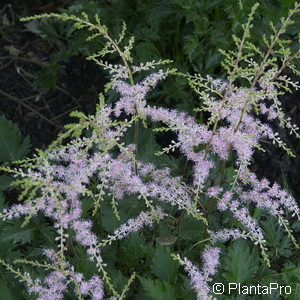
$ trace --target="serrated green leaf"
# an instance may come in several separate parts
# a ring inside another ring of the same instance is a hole
[[[157,280],[153,280],[141,277],[140,276],[140,280],[145,291],[150,300],[173,300],[177,299],[175,290],[173,286],[166,282],[161,282]]]
[[[282,273],[283,277],[283,279],[287,282],[285,283],[292,282],[299,282],[300,280],[300,267],[292,264],[286,264]]]
[[[113,232],[121,223],[115,216],[111,207],[104,206],[102,210],[102,223],[105,230],[109,232]]]
[[[29,136],[26,136],[23,140],[21,144],[16,153],[17,160],[24,158],[30,151],[32,146],[31,143]]]
[[[286,298],[284,299],[291,300],[299,300],[300,298],[300,283],[298,283],[294,286],[292,286],[292,293],[289,295],[285,295]]]
[[[199,41],[195,35],[193,35],[189,34],[189,35],[184,36],[184,48],[186,55],[190,58],[188,59],[193,60],[196,53],[198,54],[199,53],[199,49],[201,49],[201,47]]]
[[[178,268],[179,267],[178,262],[173,259],[172,259],[170,250],[166,247],[157,247],[153,256],[152,261],[151,270],[153,274],[163,281],[173,282],[177,274]]]
[[[257,253],[251,252],[245,240],[237,240],[228,248],[228,252],[224,259],[222,264],[224,271],[223,276],[228,282],[244,283],[253,279],[254,279],[255,275],[259,269],[259,264],[258,257]]]
[[[128,278],[121,273],[121,271],[116,269],[112,267],[110,267],[109,270],[109,275],[112,280],[117,291],[121,292],[124,287],[127,283],[129,278]]]
[[[29,137],[23,138],[20,131],[16,125],[2,115],[0,118],[0,162],[12,162],[23,158],[29,153],[31,145]]]
[[[141,251],[143,245],[145,245],[145,240],[142,236],[142,235],[137,232],[138,233],[133,233],[131,234],[125,239],[121,241],[121,253],[122,259],[126,265],[130,268],[137,268],[140,263],[140,261],[145,255],[144,251]]]
[[[192,240],[194,241],[201,238],[201,237],[205,231],[205,228],[203,222],[199,221],[188,215],[182,219],[179,229],[180,227],[179,237],[184,239],[188,241]]]
[[[150,59],[157,59],[158,57],[156,50],[153,44],[148,42],[141,42],[143,43],[139,43],[135,48],[135,51],[137,54],[139,60],[142,61],[146,61]]]
[[[183,282],[184,283],[180,284],[180,290],[181,298],[179,299],[196,299],[197,296],[196,295],[195,290],[191,287],[191,283],[190,279],[187,275],[185,276],[180,275],[180,277],[182,277]]]
[[[43,93],[47,92],[55,87],[57,80],[59,68],[59,64],[52,62],[37,72],[36,77],[35,84]]]
[[[291,243],[289,237],[285,234],[284,230],[280,227],[276,219],[270,217],[269,216],[267,220],[263,222],[263,226],[265,233],[264,237],[265,236],[267,243],[267,244],[271,246],[270,251],[272,256],[276,256],[280,255],[285,256],[287,257],[291,255],[291,249],[290,251]]]
[[[35,228],[21,228],[15,224],[11,225],[10,225],[4,229],[1,233],[0,240],[0,242],[5,242],[10,241],[13,243],[19,243],[22,245],[28,243],[32,240],[32,236],[34,229]]]

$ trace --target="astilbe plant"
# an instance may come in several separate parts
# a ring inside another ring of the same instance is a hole
[[[174,69],[165,67],[170,61],[147,62],[135,65],[130,52],[135,42],[132,37],[124,47],[126,25],[117,40],[111,37],[97,15],[91,20],[85,15],[47,14],[25,18],[24,21],[51,18],[72,23],[75,29],[91,31],[90,39],[104,38],[106,44],[102,50],[87,59],[92,60],[109,72],[111,79],[105,90],[114,89],[119,95],[119,100],[113,105],[106,105],[104,95],[100,94],[96,114],[88,116],[80,112],[73,112],[71,116],[79,118],[78,122],[66,126],[66,131],[44,151],[40,151],[32,158],[17,162],[20,167],[16,168],[1,167],[16,177],[14,184],[23,188],[19,200],[25,199],[24,203],[16,204],[1,212],[0,217],[4,221],[25,216],[24,226],[39,213],[52,219],[57,235],[55,249],[45,249],[44,254],[46,261],[42,262],[19,259],[15,263],[32,265],[49,271],[48,277],[34,279],[27,273],[23,273],[1,259],[0,263],[27,284],[29,293],[35,293],[40,300],[63,299],[67,290],[74,287],[74,298],[83,299],[88,296],[92,299],[124,299],[135,276],[135,271],[121,293],[116,290],[101,255],[101,249],[145,227],[150,227],[166,218],[172,218],[173,207],[203,223],[210,237],[202,255],[202,269],[185,257],[181,258],[180,253],[172,254],[173,258],[181,264],[190,278],[191,286],[195,291],[198,299],[211,299],[210,282],[217,269],[221,253],[216,244],[241,238],[251,240],[260,248],[263,259],[268,266],[270,262],[266,252],[267,246],[260,224],[250,212],[251,204],[278,218],[279,225],[283,226],[295,246],[299,247],[284,215],[300,218],[300,212],[295,199],[277,184],[272,184],[266,179],[259,179],[249,168],[255,149],[263,150],[260,141],[268,139],[292,156],[294,154],[267,122],[278,120],[280,126],[288,130],[299,138],[298,127],[292,124],[283,111],[278,96],[300,86],[283,72],[286,68],[296,73],[292,61],[300,56],[299,51],[291,52],[285,34],[286,28],[293,23],[292,17],[300,12],[300,5],[296,4],[287,17],[282,19],[279,29],[271,24],[274,34],[269,37],[263,37],[266,47],[265,51],[258,48],[250,42],[252,22],[257,5],[253,7],[241,38],[234,37],[238,51],[223,52],[225,57],[223,65],[227,72],[227,79],[223,80],[181,73]],[[192,178],[174,177],[170,169],[139,160],[138,135],[140,126],[147,126],[151,122],[159,124],[157,132],[174,131],[178,138],[156,155],[161,155],[177,150],[192,164]],[[196,110],[208,112],[209,117],[207,124],[199,124],[195,118],[183,112],[160,107],[149,106],[146,100],[147,94],[168,76],[184,76],[201,99],[201,108]],[[116,218],[121,219],[117,204],[125,200],[126,195],[137,197],[144,205],[144,209],[103,239],[92,232],[94,217],[104,201],[110,200]],[[89,258],[97,265],[98,273],[87,280],[68,259],[67,243],[70,238],[86,249]],[[209,214],[229,213],[235,221],[236,227],[215,231],[209,220]],[[89,219],[83,218],[83,199],[88,196],[94,199],[94,207]],[[113,65],[101,59],[107,54],[118,53],[123,63]],[[135,132],[135,144],[126,144],[123,138],[132,126]],[[224,180],[224,170],[228,164],[234,165],[234,174],[230,180]],[[212,179],[212,171],[217,172],[221,180]],[[91,187],[91,180],[98,182]]]

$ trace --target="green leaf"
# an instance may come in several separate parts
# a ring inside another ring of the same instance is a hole
[[[195,299],[197,298],[195,290],[191,287],[190,277],[189,279],[187,275],[184,276],[180,275],[178,276],[182,277],[183,282],[181,283],[179,289],[180,287],[180,294],[181,298],[179,299]]]
[[[291,245],[289,237],[285,234],[284,230],[280,227],[276,219],[270,217],[269,216],[267,220],[263,222],[263,227],[265,231],[265,235],[264,235],[266,238],[267,244],[271,246],[270,250],[269,251],[271,252],[271,256],[276,256],[281,255],[287,257],[291,255],[291,251],[290,249]]]
[[[145,255],[144,251],[140,251],[142,250],[142,246],[145,245],[145,240],[141,234],[137,232],[138,233],[132,233],[125,239],[120,241],[121,247],[121,253],[122,261],[129,267],[127,268],[132,268],[141,267],[140,265],[140,261]]]
[[[290,286],[292,291],[290,295],[286,295],[285,299],[292,300],[300,299],[300,283],[299,285],[300,279],[300,266],[296,266],[291,263],[287,263],[289,264],[285,264],[282,274],[283,281],[285,286]]]
[[[253,252],[251,253],[246,241],[244,240],[236,240],[229,248],[227,254],[225,257],[222,265],[224,270],[223,276],[228,282],[244,283],[253,279],[259,268],[258,254]]]
[[[284,266],[283,275],[283,279],[284,279],[286,283],[293,282],[300,282],[300,266],[296,266],[292,264],[287,264]]]
[[[201,238],[201,237],[205,231],[205,226],[204,228],[203,222],[199,221],[188,215],[182,219],[179,229],[180,227],[179,237],[184,239],[188,241],[194,241]]]
[[[23,158],[29,153],[31,146],[30,140],[28,136],[23,138],[20,131],[17,126],[7,119],[2,115],[0,118],[0,162],[12,162]]]
[[[22,245],[28,243],[32,240],[32,236],[34,229],[35,228],[21,228],[16,224],[12,224],[2,230],[0,238],[0,242],[3,242],[10,241],[14,243],[19,243]]]
[[[11,292],[9,288],[9,283],[1,282],[2,280],[1,278],[0,285],[0,291],[1,299],[9,300],[13,300],[14,299]]]
[[[154,255],[152,259],[152,263],[151,270],[153,274],[163,281],[173,282],[176,276],[179,267],[178,262],[172,259],[170,250],[166,247],[157,247],[155,251]]]
[[[177,299],[175,291],[173,286],[166,282],[161,282],[157,280],[153,280],[141,277],[140,276],[140,280],[144,289],[150,300],[173,300]]]
[[[113,283],[116,290],[120,292],[120,294],[122,290],[127,283],[129,278],[128,278],[121,273],[121,271],[116,269],[111,266],[110,265],[109,271],[109,275],[112,280]]]
[[[235,175],[235,172],[233,167],[229,167],[225,169],[225,177],[227,181],[231,182]]]
[[[188,59],[193,60],[196,53],[200,52],[199,49],[201,49],[200,43],[196,36],[190,34],[183,37],[184,39],[184,46],[185,54],[190,58]]]
[[[102,223],[105,230],[109,232],[113,232],[121,223],[115,216],[111,207],[104,206],[102,210]]]
[[[160,150],[158,145],[155,140],[155,136],[152,131],[151,129],[145,128],[143,126],[140,121],[138,131],[138,152],[137,156],[139,160],[141,160],[145,162],[153,162],[158,159],[157,158],[154,154],[159,150]],[[130,129],[132,130],[128,130],[127,134],[125,136],[125,140],[128,144],[131,143],[135,143],[135,128]]]
[[[35,84],[41,91],[45,93],[54,88],[56,84],[58,75],[59,68],[59,64],[54,62],[52,62],[37,72],[36,77]]]
[[[3,191],[9,188],[10,184],[13,180],[13,178],[11,176],[3,175],[1,176],[0,177],[0,191]]]
[[[289,300],[296,300],[300,299],[300,284],[298,283],[293,287],[292,288],[292,293],[289,295],[285,295],[286,299]]]

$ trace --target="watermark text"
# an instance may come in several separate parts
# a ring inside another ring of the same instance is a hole
[[[243,285],[240,283],[230,283],[226,284],[220,283],[215,283],[213,286],[213,293],[216,295],[227,294],[231,295],[236,293],[242,295],[271,295],[271,294],[276,292],[280,294],[281,295],[290,295],[292,292],[291,286],[285,285],[280,285],[277,283],[270,283],[267,285],[262,285],[258,284],[254,285]]]

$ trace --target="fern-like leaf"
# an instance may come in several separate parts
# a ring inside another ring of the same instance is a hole
[[[174,288],[170,284],[165,282],[163,283],[159,281],[155,280],[156,281],[149,279],[140,277],[140,280],[142,284],[143,288],[150,300],[173,300],[177,299],[176,294]]]
[[[28,136],[23,138],[20,131],[18,127],[9,120],[2,115],[0,118],[0,162],[12,162],[23,158],[29,153],[31,146],[30,140]]]

